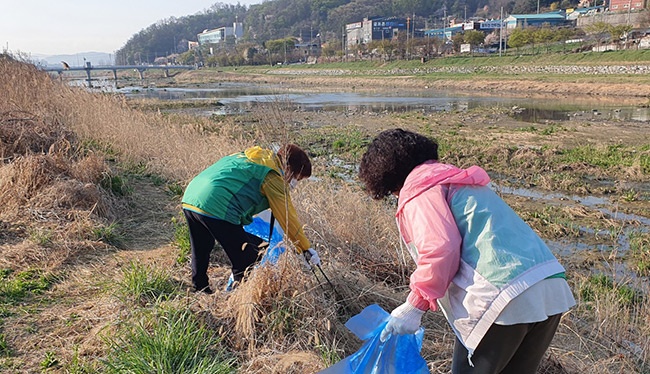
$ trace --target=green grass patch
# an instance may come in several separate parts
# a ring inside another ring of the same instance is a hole
[[[155,309],[145,316],[136,326],[127,325],[114,337],[104,337],[109,349],[104,364],[105,368],[104,373],[112,374],[133,373],[165,373],[186,374],[203,373],[222,374],[235,372],[234,361],[220,344],[220,340],[213,332],[202,326],[193,314],[187,309],[179,310],[171,308]]]
[[[101,225],[96,227],[91,230],[92,235],[94,240],[102,241],[103,242],[114,246],[119,247],[123,244],[124,238],[119,229],[119,225],[116,223],[112,223],[108,225]]]
[[[321,359],[326,365],[326,367],[330,367],[338,362],[344,358],[339,354],[336,350],[323,345],[319,345],[315,347],[319,352]]]
[[[331,144],[331,149],[339,154],[350,154],[354,156],[360,156],[364,152],[366,147],[370,142],[369,137],[360,131],[354,130],[351,130],[343,132],[334,135]]]
[[[136,262],[132,261],[123,271],[122,280],[117,283],[117,294],[121,299],[138,303],[143,304],[167,300],[178,294],[179,287],[173,280],[169,272]]]
[[[53,244],[54,235],[53,231],[48,229],[34,229],[29,232],[29,239],[36,244],[43,247],[49,247]]]
[[[93,369],[92,366],[83,362],[79,355],[79,347],[75,345],[74,353],[72,358],[69,362],[64,365],[64,369],[66,374],[86,374],[97,373],[98,371]]]
[[[115,161],[118,154],[117,150],[111,144],[97,140],[91,139],[83,140],[80,147],[83,152],[88,153],[95,151],[100,151],[104,156],[106,160],[111,161]]]
[[[30,295],[35,294],[39,294],[51,287],[55,280],[53,276],[37,269],[32,269],[24,271],[15,274],[11,269],[3,269],[0,275],[2,281],[0,284],[0,303],[13,304],[20,301]]]
[[[562,150],[561,153],[560,161],[569,163],[582,162],[604,169],[620,167],[629,167],[638,164],[643,173],[650,173],[650,155],[645,154],[650,145],[644,146],[641,150],[621,145],[611,145],[603,147],[598,147],[591,145],[587,145],[574,148]]]
[[[7,306],[0,304],[0,318],[2,318],[8,317],[14,314],[13,313]],[[1,327],[2,320],[0,319],[0,325]]]
[[[11,350],[7,341],[4,333],[0,333],[0,357],[6,357],[11,355]]]
[[[118,175],[113,175],[105,174],[100,181],[100,184],[103,188],[112,193],[116,196],[128,196],[133,192],[131,187],[127,183],[126,179]]]
[[[41,361],[39,365],[41,367],[42,371],[46,371],[48,369],[53,368],[59,365],[59,361],[55,353],[51,351],[47,351],[44,358]]]
[[[178,217],[172,217],[172,224],[174,228],[174,244],[179,248],[179,252],[175,262],[182,265],[188,263],[190,258],[191,248],[190,237],[189,232],[189,228],[183,215],[181,212]]]
[[[616,284],[612,278],[603,274],[597,274],[589,277],[586,283],[581,286],[579,292],[583,302],[593,302],[604,297],[612,297],[623,307],[630,307],[641,304],[644,299],[643,295],[638,291],[629,286]]]
[[[632,260],[632,266],[639,275],[646,276],[650,276],[650,233],[633,233],[629,235],[630,247],[630,252]]]
[[[550,237],[555,238],[563,237],[576,238],[581,236],[580,226],[575,222],[574,218],[567,214],[557,207],[548,206],[540,210],[528,211],[522,211],[518,212],[524,220],[532,227],[544,234]]]
[[[183,196],[184,192],[184,188],[181,184],[176,182],[172,182],[167,184],[167,189],[172,196],[180,198]]]

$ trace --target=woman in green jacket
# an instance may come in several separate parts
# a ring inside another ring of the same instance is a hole
[[[231,263],[234,281],[238,283],[242,280],[246,271],[259,260],[259,252],[262,239],[245,231],[243,226],[251,223],[254,215],[269,208],[289,239],[296,247],[299,253],[308,252],[312,265],[318,265],[320,261],[319,257],[304,234],[302,227],[290,198],[289,191],[298,181],[311,176],[311,163],[306,153],[295,144],[287,144],[276,153],[271,150],[255,146],[247,149],[243,152],[233,154],[224,157],[197,175],[187,186],[182,201],[183,211],[189,227],[191,250],[192,283],[195,291],[212,293],[207,274],[210,255],[216,239],[223,248]]]

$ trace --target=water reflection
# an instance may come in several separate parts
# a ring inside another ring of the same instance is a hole
[[[637,121],[646,122],[650,121],[650,108],[624,107],[607,106],[601,103],[593,103],[583,102],[567,105],[566,100],[550,99],[536,99],[495,96],[469,96],[465,93],[440,91],[406,94],[401,92],[376,94],[353,92],[324,92],[318,93],[294,92],[278,93],[278,86],[223,82],[209,86],[156,88],[127,87],[114,90],[131,98],[196,101],[201,100],[217,101],[224,106],[216,112],[213,107],[197,114],[208,116],[247,112],[258,106],[273,103],[281,103],[296,110],[313,111],[329,110],[333,111],[382,113],[387,112],[407,112],[418,111],[424,113],[444,111],[464,111],[481,107],[499,107],[512,108],[514,117],[519,120],[536,123],[543,123],[562,120],[600,118]]]
[[[613,202],[606,198],[601,197],[568,195],[559,193],[549,193],[523,188],[515,188],[498,185],[492,182],[492,187],[499,193],[532,198],[538,201],[546,201],[550,203],[560,203],[564,205],[573,205],[589,207],[600,212],[613,221],[618,222],[617,227],[611,227],[610,230],[592,228],[580,225],[575,226],[581,233],[588,234],[591,238],[615,239],[614,244],[585,243],[576,239],[559,241],[545,240],[554,253],[562,257],[569,258],[580,252],[586,252],[597,251],[605,254],[600,264],[604,269],[612,265],[607,259],[628,253],[631,248],[630,238],[639,233],[648,233],[650,228],[650,219],[642,216],[614,211],[607,207],[616,206]],[[615,268],[608,275],[614,275],[614,279],[622,284],[628,284],[638,289],[649,290],[647,277],[639,277],[636,273],[627,263],[614,261]],[[592,270],[596,273],[602,273],[595,266]]]
[[[650,218],[645,217],[632,214],[628,214],[611,210],[607,208],[616,205],[608,199],[603,197],[568,195],[560,193],[546,193],[524,188],[519,188],[497,185],[492,183],[493,187],[500,193],[524,197],[532,198],[538,201],[567,201],[597,210],[607,216],[616,221],[629,222],[634,221],[646,226],[645,231],[650,227]]]
[[[625,121],[635,121],[646,122],[650,120],[650,108],[622,107],[601,107],[598,109],[585,110],[584,108],[564,109],[553,109],[532,107],[522,108],[514,111],[513,118],[523,121],[540,123],[551,121],[578,120],[603,119]]]

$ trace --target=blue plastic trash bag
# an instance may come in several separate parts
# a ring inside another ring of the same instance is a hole
[[[260,261],[260,264],[264,264],[268,262],[272,264],[276,264],[280,255],[285,251],[285,247],[281,245],[283,240],[283,231],[276,221],[275,223],[272,236],[269,241],[270,223],[270,210],[266,210],[253,217],[253,221],[251,224],[244,226],[244,230],[249,233],[257,236],[270,243],[264,255]]]
[[[429,373],[426,362],[420,354],[424,332],[422,327],[415,334],[405,335],[392,335],[384,342],[380,342],[380,334],[391,315],[376,304],[372,304],[355,316],[349,319],[345,326],[358,337],[365,342],[359,350],[336,364],[320,372],[319,374],[420,374]]]

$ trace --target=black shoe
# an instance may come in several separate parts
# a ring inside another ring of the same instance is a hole
[[[193,292],[203,292],[210,295],[214,293],[214,291],[208,286],[204,287],[199,289],[195,287],[194,289],[193,287]]]

